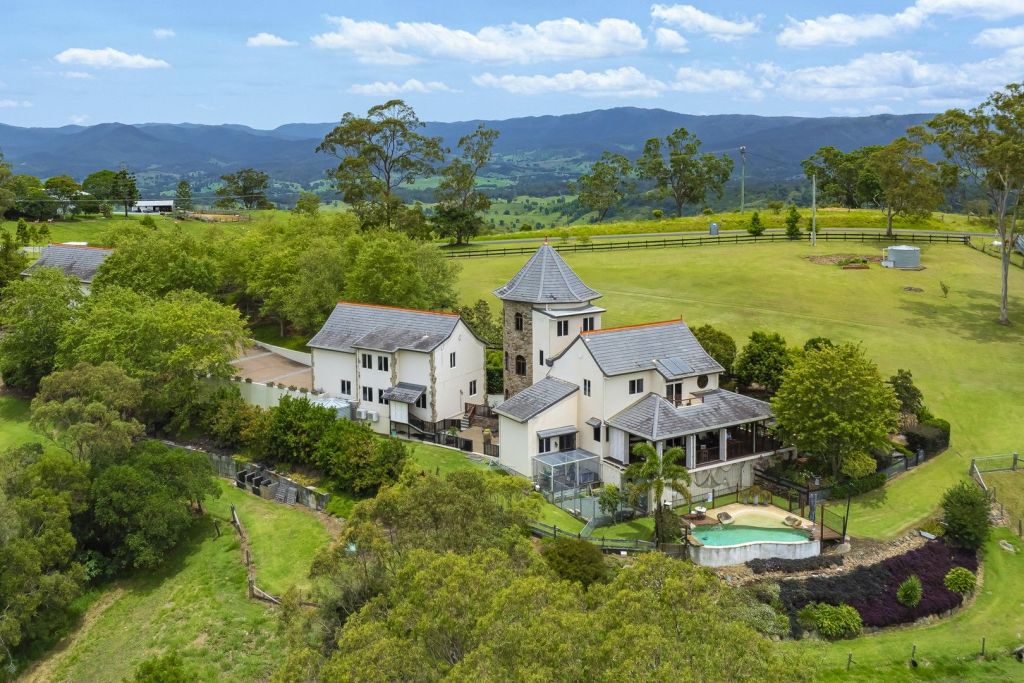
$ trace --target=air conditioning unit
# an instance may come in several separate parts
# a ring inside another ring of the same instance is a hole
[[[364,409],[358,409],[356,412],[356,416],[358,420],[363,420],[367,419],[367,411]]]
[[[379,413],[375,411],[368,412],[368,416],[371,421],[375,423],[379,421]]]

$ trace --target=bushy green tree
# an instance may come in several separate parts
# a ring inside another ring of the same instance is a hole
[[[319,214],[321,201],[319,195],[312,192],[302,191],[299,196],[294,207],[294,212],[311,218],[316,218]]]
[[[273,204],[266,198],[266,191],[270,182],[270,176],[265,172],[250,168],[245,168],[233,173],[222,175],[221,179],[224,184],[215,191],[219,198],[215,202],[215,206],[230,209],[240,204],[248,210],[273,208]]]
[[[346,420],[336,420],[326,429],[318,442],[312,455],[313,461],[329,476],[343,488],[357,494],[373,493],[382,486],[396,482],[409,456],[406,444],[396,439],[380,439],[367,425]]]
[[[8,283],[18,280],[21,274],[28,265],[28,257],[21,249],[17,241],[6,228],[0,226],[0,288],[5,287]]]
[[[313,403],[306,398],[297,398],[290,396],[283,396],[277,406],[268,411],[269,417],[268,432],[265,438],[266,450],[262,455],[276,462],[307,463],[316,463],[317,447],[336,419],[336,413],[331,409]]]
[[[735,340],[727,333],[709,324],[705,324],[692,329],[694,335],[701,346],[708,354],[722,366],[727,374],[731,373],[735,362],[737,350]]]
[[[972,482],[959,482],[944,493],[941,503],[946,531],[945,538],[952,546],[975,551],[981,549],[991,532],[989,516],[990,505],[987,494]]]
[[[588,540],[563,537],[544,541],[541,551],[542,556],[550,569],[561,579],[579,583],[585,588],[604,579],[608,573],[603,552],[595,545]]]
[[[447,308],[455,303],[454,283],[458,270],[457,264],[446,258],[431,244],[416,245],[402,234],[368,240],[359,252],[347,277],[345,297],[353,301],[414,308]]]
[[[914,384],[911,371],[903,369],[898,369],[896,374],[889,378],[888,383],[893,389],[900,405],[900,411],[905,414],[916,415],[921,412],[924,407],[922,392]]]
[[[831,339],[827,337],[818,336],[809,339],[804,343],[803,350],[806,352],[820,350],[824,348],[831,348],[835,346]]]
[[[654,195],[660,199],[669,198],[675,203],[677,216],[682,216],[683,207],[687,204],[703,204],[708,194],[713,193],[721,198],[724,185],[731,175],[733,164],[732,159],[725,155],[718,156],[699,152],[701,141],[684,128],[678,128],[664,139],[651,138],[646,141],[643,151],[636,164],[639,177],[654,182]]]
[[[93,290],[97,291],[107,286],[115,285],[153,296],[162,296],[172,291],[191,289],[197,292],[212,293],[217,289],[220,282],[216,261],[210,253],[208,245],[189,235],[175,229],[157,229],[143,231],[134,226],[116,229],[107,237],[116,249],[103,262],[93,280]]]
[[[784,219],[786,227],[786,234],[789,239],[794,240],[799,239],[802,234],[799,224],[802,217],[794,204],[791,204]]]
[[[741,383],[748,386],[757,383],[770,392],[777,392],[781,383],[783,373],[793,361],[784,339],[780,334],[761,331],[753,331],[747,343],[737,357],[733,367],[733,373]]]
[[[760,217],[759,212],[754,211],[751,216],[750,220],[747,227],[747,232],[751,235],[756,237],[764,234],[765,230],[765,226]]]
[[[852,478],[859,478],[875,472],[876,464],[870,453],[888,443],[887,436],[896,428],[899,403],[891,387],[883,381],[876,365],[867,358],[859,347],[848,344],[806,352],[784,371],[780,388],[771,401],[780,434],[785,441],[822,459],[833,475],[844,474]]]
[[[603,221],[609,211],[617,206],[622,200],[635,191],[636,185],[632,179],[633,168],[629,160],[625,156],[605,151],[599,160],[591,166],[589,173],[581,175],[569,190],[577,192],[579,203],[586,208],[597,213],[597,222]]]
[[[111,192],[111,199],[122,205],[125,217],[127,217],[128,211],[139,199],[141,195],[138,189],[137,182],[135,174],[126,167],[122,166],[113,178],[110,190]]]
[[[174,205],[175,210],[181,212],[191,211],[193,209],[192,190],[188,180],[183,179],[179,181],[176,187]]]
[[[59,175],[47,179],[43,186],[45,191],[54,199],[58,202],[61,214],[66,216],[81,210],[76,204],[80,196],[82,188],[74,179],[67,175]]]
[[[11,281],[0,294],[0,326],[3,330],[0,340],[0,372],[6,385],[34,392],[43,377],[53,371],[63,330],[76,316],[84,299],[78,281],[57,269],[41,268],[34,271],[28,278]]]

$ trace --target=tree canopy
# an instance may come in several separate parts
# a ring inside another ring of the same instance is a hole
[[[877,181],[880,199],[886,210],[888,235],[892,235],[894,216],[927,217],[943,200],[943,177],[940,167],[922,156],[921,142],[902,137],[886,145],[874,149],[867,158],[867,167]]]
[[[249,210],[273,208],[273,204],[266,198],[266,191],[270,182],[270,176],[265,172],[250,168],[244,168],[233,173],[222,175],[221,180],[224,184],[215,190],[218,198],[215,202],[215,206],[230,209],[240,205]]]
[[[646,141],[641,157],[635,163],[640,178],[653,181],[655,195],[660,198],[669,198],[675,203],[677,216],[682,216],[683,207],[688,204],[703,204],[710,192],[721,198],[724,185],[731,175],[733,164],[732,159],[725,155],[719,156],[699,152],[701,141],[684,128],[678,128],[663,140],[653,137]]]
[[[733,373],[744,385],[759,384],[771,393],[777,391],[782,381],[783,373],[793,360],[784,340],[780,334],[754,330],[751,334],[747,343],[737,357],[733,366]]]
[[[597,222],[603,221],[609,211],[616,207],[625,197],[635,191],[635,182],[631,179],[633,168],[629,160],[623,155],[606,152],[591,167],[589,173],[583,174],[571,185],[571,190],[577,191],[579,203],[588,209],[597,213]]]

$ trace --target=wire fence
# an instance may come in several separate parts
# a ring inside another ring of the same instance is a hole
[[[973,458],[969,470],[969,474],[982,490],[986,492],[993,506],[997,506],[1000,518],[1005,526],[1015,532],[1019,537],[1024,538],[1024,510],[1006,506],[1005,501],[1012,497],[1008,494],[1000,492],[1000,486],[995,484],[992,474],[1008,473],[1013,477],[1021,477],[1020,482],[1013,488],[1018,488],[1024,491],[1024,463],[1017,452]],[[991,475],[986,480],[985,474]]]
[[[747,244],[803,241],[808,242],[812,238],[806,234],[794,241],[784,233],[768,233],[756,236],[742,233],[712,235],[700,234],[659,238],[630,239],[624,240],[602,239],[584,243],[570,242],[551,245],[555,250],[561,252],[598,252],[637,249],[708,246],[722,244]],[[865,243],[873,242],[945,244],[970,245],[970,235],[959,233],[925,233],[910,231],[898,232],[888,235],[883,231],[871,231],[833,232],[818,232],[815,238],[819,241],[856,242]],[[447,258],[464,258],[531,254],[537,250],[536,243],[525,246],[514,246],[444,251]]]
[[[540,522],[532,522],[531,529],[533,535],[543,538],[569,538],[587,541],[607,552],[633,551],[640,552],[645,552],[657,549],[657,545],[653,542],[633,539],[606,538],[590,536],[585,536],[580,532],[573,532]]]

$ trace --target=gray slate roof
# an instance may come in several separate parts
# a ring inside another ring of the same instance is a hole
[[[414,404],[427,389],[425,386],[411,383],[399,382],[396,386],[386,389],[383,393],[383,398],[403,403]]]
[[[46,267],[57,268],[85,284],[89,284],[104,261],[114,251],[110,249],[76,245],[51,244],[43,248],[39,259],[21,274],[27,277],[34,269]]]
[[[547,377],[516,394],[496,407],[495,411],[521,422],[524,422],[579,390],[578,386],[572,383],[557,378]]]
[[[722,389],[716,389],[703,393],[703,404],[677,407],[659,395],[650,393],[608,420],[607,424],[654,441],[720,428],[752,421],[771,418],[773,414],[768,403]]]
[[[356,348],[390,352],[400,349],[428,352],[433,350],[451,335],[460,319],[457,314],[433,312],[345,302],[339,302],[322,328],[308,343],[309,347],[346,352],[352,352]]]
[[[578,303],[583,304],[599,298],[601,294],[585,285],[551,245],[543,244],[520,270],[503,286],[493,291],[499,299],[540,304],[547,303]]]
[[[654,368],[667,379],[677,379],[687,376],[724,372],[722,366],[705,352],[686,324],[680,320],[646,325],[618,328],[612,328],[583,333],[578,343],[584,343],[605,375],[615,376]],[[550,360],[555,361],[570,349],[567,349]]]

